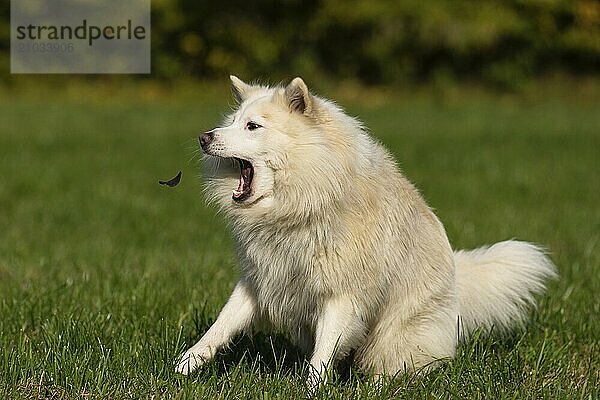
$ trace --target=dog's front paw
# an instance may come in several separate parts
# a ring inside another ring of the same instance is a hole
[[[311,366],[308,377],[306,381],[307,394],[309,398],[315,397],[320,388],[326,383],[328,376],[325,370],[319,370]]]
[[[178,364],[176,368],[176,372],[184,375],[188,375],[200,367],[207,362],[209,357],[205,356],[199,351],[193,347],[186,351],[180,359]]]
[[[312,398],[316,396],[318,391],[322,384],[322,379],[318,375],[311,373],[310,374],[308,378],[305,383],[306,383],[306,390],[308,398]]]

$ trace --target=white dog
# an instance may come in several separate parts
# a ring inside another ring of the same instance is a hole
[[[534,294],[543,290],[546,279],[555,276],[555,267],[538,246],[524,242],[507,241],[471,251],[452,251],[443,226],[415,188],[401,173],[389,153],[366,133],[362,125],[331,102],[311,94],[302,79],[296,77],[286,88],[249,85],[232,76],[233,89],[239,106],[221,125],[198,138],[207,160],[206,194],[227,214],[236,241],[242,276],[219,316],[202,338],[182,356],[176,371],[187,374],[208,361],[236,335],[260,323],[286,333],[310,355],[311,383],[319,383],[330,365],[352,349],[356,350],[354,361],[362,369],[377,375],[433,367],[454,355],[459,337],[465,337],[478,327],[503,331],[523,322]]]

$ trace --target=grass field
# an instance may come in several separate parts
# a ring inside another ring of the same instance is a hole
[[[146,101],[130,100],[126,92],[98,100],[3,95],[0,99],[0,284],[0,398],[302,398],[305,394],[302,359],[283,337],[262,335],[239,339],[213,363],[188,378],[173,373],[177,355],[200,337],[217,315],[238,277],[231,240],[222,217],[202,201],[195,154],[197,133],[215,124],[227,107],[226,92],[216,97],[210,94]],[[337,378],[318,393],[319,398],[349,399],[370,398],[537,398],[592,399],[600,396],[600,269],[600,102],[575,102],[558,98],[520,100],[479,96],[448,102],[426,96],[371,104],[346,104],[398,158],[405,173],[414,181],[445,224],[454,247],[467,248],[514,237],[547,245],[562,276],[550,286],[526,327],[505,338],[479,336],[460,347],[456,358],[438,370],[421,377],[402,376],[378,386],[350,368],[340,368]],[[173,190],[157,185],[157,179],[169,178],[182,168],[183,182]]]

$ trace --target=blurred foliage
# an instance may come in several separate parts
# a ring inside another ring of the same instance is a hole
[[[300,74],[311,79],[322,77],[329,79],[352,80],[367,84],[394,84],[429,81],[437,82],[470,81],[506,86],[516,86],[539,75],[556,73],[597,75],[600,70],[600,0],[428,0],[286,0],[230,1],[226,2],[189,0],[152,0],[153,75],[165,79],[194,76],[208,79],[233,72],[245,78],[253,77],[288,78],[290,74]],[[3,18],[0,24],[0,51],[5,54],[8,49],[8,18]],[[1,0],[0,14],[8,16],[8,0]],[[7,57],[0,54],[3,66]]]

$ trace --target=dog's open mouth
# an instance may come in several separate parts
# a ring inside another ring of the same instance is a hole
[[[233,200],[237,202],[242,202],[248,198],[251,194],[252,190],[251,185],[254,173],[254,169],[252,165],[249,161],[241,159],[235,158],[235,160],[239,163],[240,169],[240,176],[238,185],[237,189],[233,191]]]

